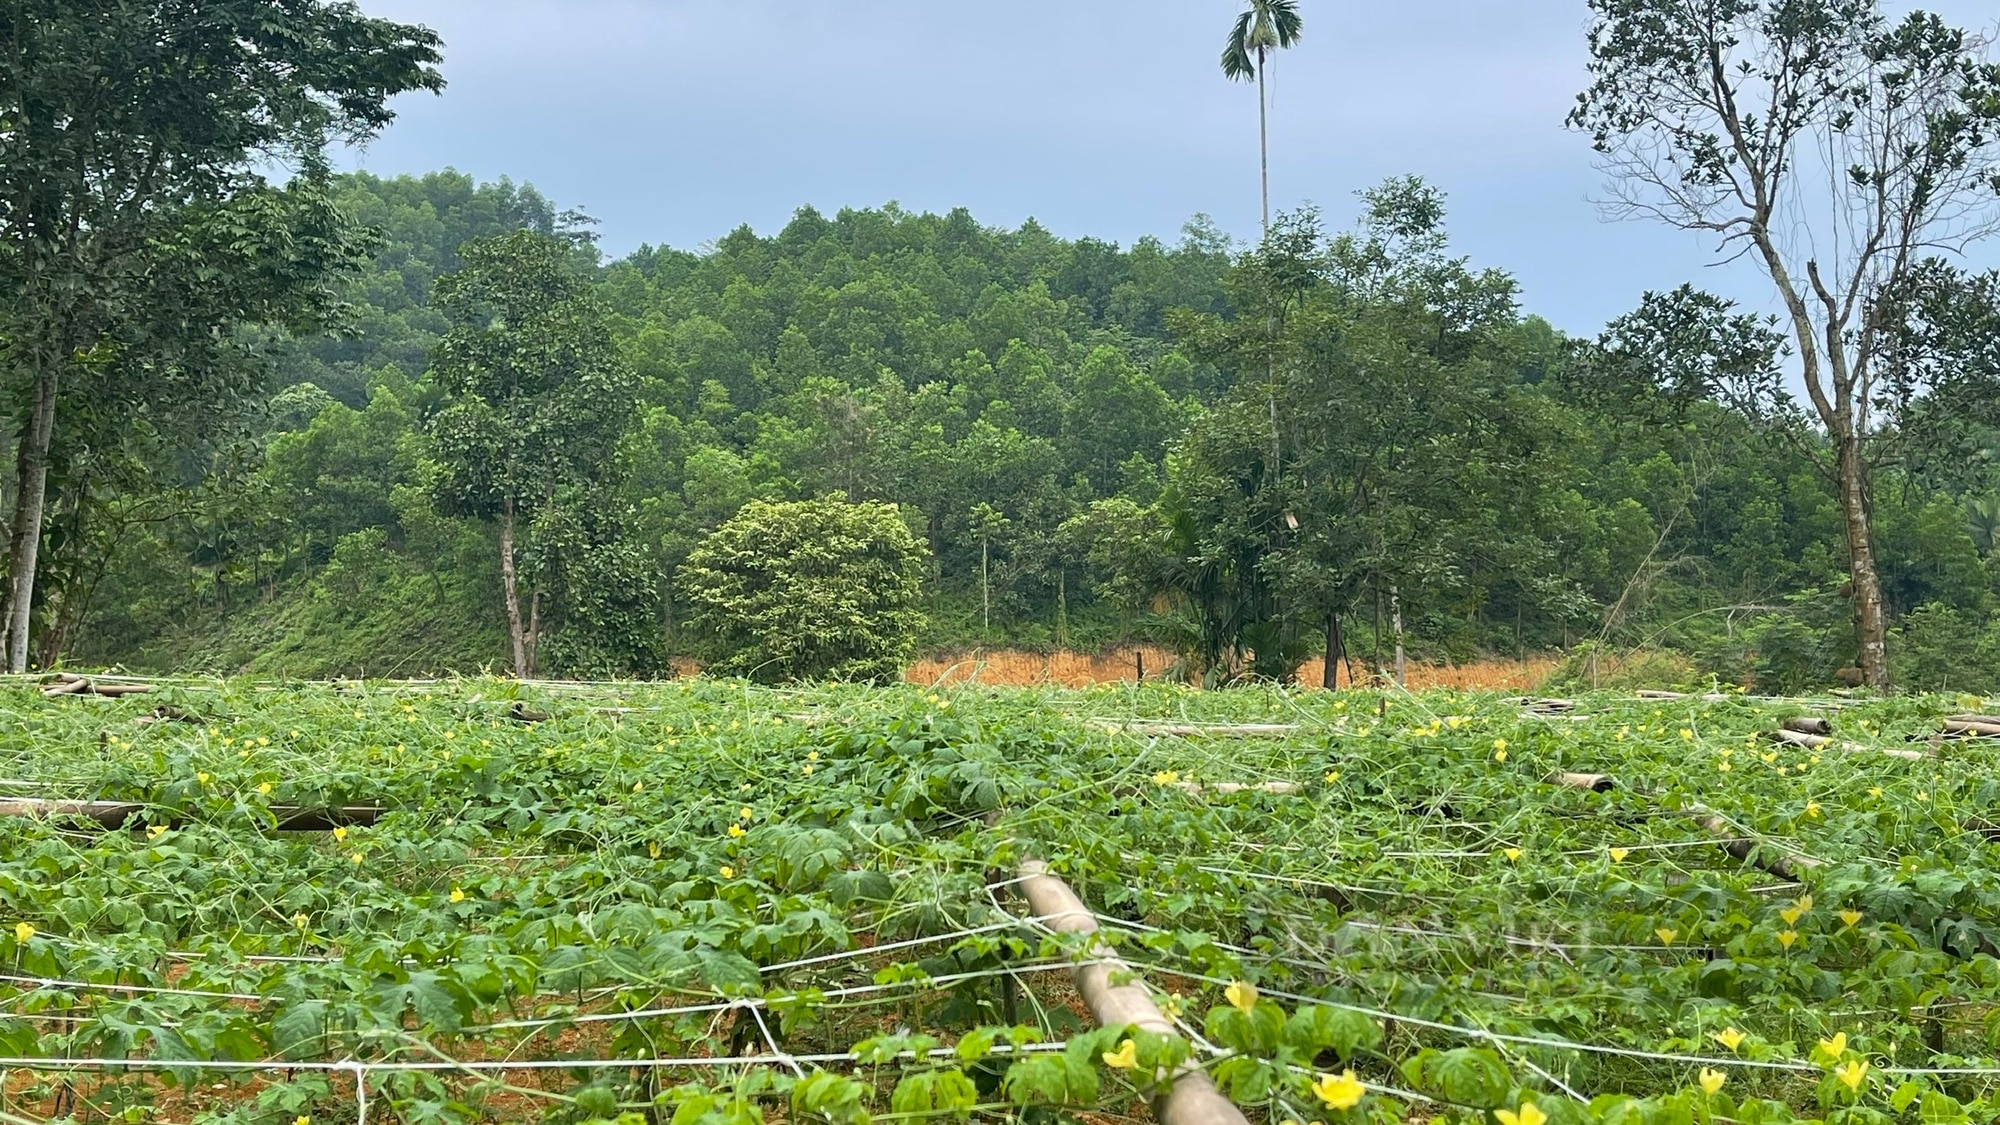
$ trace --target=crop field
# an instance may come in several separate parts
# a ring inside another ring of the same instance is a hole
[[[1947,696],[1868,701],[1596,696],[1532,705],[1498,693],[1198,692],[1169,686],[765,689],[702,679],[653,684],[159,682],[144,695],[47,697],[21,678],[0,687],[1,1113],[6,1121],[441,1122],[621,1119],[711,1125],[773,1121],[1152,1120],[1217,1089],[1254,1122],[1482,1120],[1512,1125],[1986,1121],[2000,1082],[1999,740],[1937,738],[1944,718],[1985,704]],[[1156,1015],[1100,1027],[1098,994],[1143,991]],[[1773,737],[1787,718],[1830,719],[1831,734]],[[1089,914],[1038,907],[1051,887],[1073,889]]]

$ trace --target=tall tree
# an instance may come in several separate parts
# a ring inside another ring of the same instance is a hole
[[[466,268],[439,280],[436,301],[451,325],[432,353],[430,377],[445,401],[427,425],[435,504],[443,514],[497,520],[502,590],[515,674],[523,679],[534,673],[544,600],[543,582],[563,560],[547,556],[531,575],[525,613],[519,571],[522,528],[532,523],[551,528],[577,524],[550,510],[553,505],[605,503],[619,465],[617,450],[637,411],[635,382],[609,330],[609,313],[578,270],[573,243],[527,229],[469,242],[459,250]],[[571,554],[590,545],[571,539]]]
[[[1302,20],[1296,0],[1249,0],[1249,8],[1240,14],[1232,27],[1221,58],[1222,70],[1226,77],[1235,81],[1255,81],[1258,90],[1262,220],[1263,231],[1268,235],[1270,226],[1268,159],[1268,103],[1266,73],[1273,53],[1296,45],[1302,34]]]
[[[388,100],[400,91],[440,88],[438,38],[425,29],[365,17],[347,0],[14,0],[0,16],[0,338],[10,382],[18,380],[17,486],[10,538],[4,656],[9,670],[25,670],[52,460],[66,416],[80,401],[65,385],[149,345],[142,323],[154,301],[158,259],[176,243],[190,207],[206,213],[268,188],[259,171],[272,165],[319,169],[331,143],[369,137],[391,121]],[[260,311],[207,301],[197,331],[217,336]],[[309,270],[268,279],[308,287],[318,281]]]
[[[1899,329],[1898,297],[1926,254],[1962,248],[2000,226],[2000,73],[1982,41],[1922,11],[1891,24],[1875,0],[1591,0],[1591,82],[1568,119],[1591,136],[1610,177],[1613,210],[1716,236],[1726,260],[1748,256],[1769,277],[1784,304],[1807,397],[1828,442],[1821,466],[1834,485],[1843,512],[1860,670],[1872,687],[1889,684],[1885,610],[1871,521],[1871,434],[1877,426],[1885,352]]]

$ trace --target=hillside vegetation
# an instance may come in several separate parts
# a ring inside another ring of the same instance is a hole
[[[424,425],[440,404],[426,368],[446,323],[431,298],[467,240],[523,228],[569,240],[637,382],[614,473],[586,507],[643,555],[639,611],[672,639],[679,616],[672,577],[693,546],[747,501],[841,494],[898,503],[930,554],[922,648],[1085,646],[1146,637],[1188,649],[1233,635],[1275,675],[1324,645],[1332,618],[1349,662],[1387,664],[1393,608],[1418,658],[1527,653],[1589,641],[1677,648],[1681,672],[1786,687],[1822,682],[1854,658],[1845,628],[1837,513],[1829,487],[1786,442],[1720,406],[1662,389],[1616,338],[1571,340],[1518,308],[1511,278],[1449,256],[1428,187],[1400,181],[1369,195],[1358,230],[1329,236],[1310,214],[1290,218],[1291,244],[1247,253],[1198,217],[1175,243],[1110,244],[891,208],[800,214],[770,237],[742,228],[700,253],[650,247],[604,262],[576,222],[531,189],[444,173],[416,179],[343,178],[338,203],[382,235],[344,336],[274,345],[279,392],[230,439],[163,479],[159,497],[76,506],[72,581],[58,594],[63,648],[84,661],[309,675],[502,667],[506,646],[492,525],[439,515],[430,501]],[[1922,683],[1975,681],[2000,667],[2000,639],[1982,625],[1995,596],[1992,474],[1987,458],[1896,473],[1877,495],[1885,580],[1902,626],[1898,659]],[[1281,458],[1304,478],[1272,489],[1259,462],[1276,408]],[[617,654],[569,662],[555,643],[548,673],[617,671]],[[1301,310],[1275,345],[1261,340],[1274,298]],[[1311,276],[1316,292],[1273,297],[1269,278],[1286,269]],[[1434,222],[1414,237],[1399,222],[1420,212]]]

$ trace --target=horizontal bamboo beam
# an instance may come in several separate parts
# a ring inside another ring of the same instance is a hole
[[[1280,738],[1296,732],[1300,729],[1296,724],[1218,724],[1155,722],[1142,720],[1124,721],[1095,720],[1088,724],[1096,729],[1126,733],[1186,737],[1257,737]]]
[[[141,802],[8,798],[0,800],[0,816],[90,821],[106,829],[118,829],[139,817],[149,825],[179,827],[191,822],[191,818],[171,810]],[[326,831],[336,827],[373,825],[387,809],[375,805],[320,808],[278,805],[269,809],[277,819],[275,829],[279,831]]]
[[[1599,773],[1567,772],[1557,772],[1543,779],[1548,783],[1566,787],[1595,792],[1608,792],[1616,787],[1616,779],[1610,775]]]
[[[1230,794],[1242,792],[1258,792],[1283,795],[1297,794],[1302,788],[1294,782],[1274,781],[1258,783],[1224,782],[1209,783],[1183,780],[1168,783],[1169,787],[1188,793],[1198,795],[1210,793],[1221,794]]]

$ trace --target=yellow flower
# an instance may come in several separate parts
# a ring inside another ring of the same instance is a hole
[[[1133,1039],[1127,1038],[1120,1043],[1116,1051],[1101,1052],[1101,1058],[1105,1065],[1114,1069],[1133,1069],[1136,1065],[1136,1045]]]
[[[649,843],[649,851],[651,858],[658,859],[662,853],[661,845],[656,841]]]
[[[1880,787],[1870,787],[1867,791],[1870,796],[1877,799],[1881,798],[1884,790]]]
[[[1545,1125],[1548,1116],[1531,1101],[1523,1101],[1516,1112],[1505,1109],[1497,1109],[1493,1111],[1495,1118],[1503,1125]]]
[[[1852,1091],[1858,1091],[1869,1070],[1869,1062],[1857,1059],[1848,1061],[1835,1069],[1837,1078]]]
[[[1830,1062],[1837,1060],[1843,1055],[1847,1047],[1847,1035],[1843,1032],[1838,1032],[1830,1039],[1820,1039],[1817,1043],[1816,1053]]]
[[[310,1125],[310,1117],[306,1115],[300,1115],[294,1118],[292,1125]]]
[[[1157,772],[1151,777],[1155,784],[1164,786],[1174,784],[1180,780],[1177,772],[1169,770]]]
[[[464,901],[467,896],[462,888],[454,887],[448,897],[451,903],[456,904]]]
[[[1694,734],[1692,730],[1688,728],[1682,728],[1678,731],[1681,739],[1690,741],[1694,738]]]
[[[344,841],[348,834],[347,828],[343,826],[337,826],[332,829],[332,836],[337,841]]]
[[[1699,1084],[1706,1094],[1712,1096],[1720,1091],[1727,1079],[1726,1073],[1712,1068],[1703,1068],[1699,1075]]]
[[[1663,944],[1671,945],[1678,935],[1677,929],[1662,927],[1656,929],[1655,934]]]
[[[807,757],[809,761],[816,762],[820,759],[820,753],[816,750],[808,753]]]
[[[1719,772],[1730,772],[1733,768],[1730,762],[1724,761],[1717,764]]]
[[[1854,927],[1864,917],[1861,911],[1849,909],[1841,911],[1837,916],[1848,927]]]
[[[1798,936],[1795,930],[1788,929],[1779,932],[1777,935],[1778,940],[1782,946],[1788,949],[1794,944]]]
[[[1803,912],[1809,912],[1813,907],[1813,898],[1809,893],[1800,897],[1796,902],[1797,908]]]
[[[1324,781],[1328,784],[1333,784],[1338,782],[1341,776],[1340,771],[1329,771],[1324,777]]]
[[[804,766],[802,771],[804,775],[809,776],[814,772],[814,765],[809,764]]]
[[[198,771],[195,776],[198,784],[207,785],[211,779],[211,775],[206,772]]]
[[[25,921],[19,921],[14,928],[14,933],[18,944],[25,944],[33,938],[37,931],[33,925]]]
[[[1613,863],[1622,863],[1630,853],[1629,849],[1621,847],[1614,847],[1609,850],[1609,855]]]
[[[1504,763],[1507,758],[1507,751],[1504,749],[1495,750],[1494,757],[1494,761]]]
[[[1246,1014],[1252,1011],[1258,999],[1257,988],[1249,982],[1237,981],[1225,987],[1225,998],[1231,1006]]]
[[[754,813],[750,807],[746,806],[740,809],[738,816],[741,821],[747,822],[753,819]]]
[[[1784,909],[1779,912],[1782,919],[1786,922],[1788,926],[1796,923],[1803,913],[1797,906],[1793,906]]]
[[[1710,1036],[1727,1049],[1733,1052],[1737,1050],[1747,1037],[1745,1033],[1732,1026]]]
[[[269,796],[273,789],[272,783],[267,782],[263,782],[257,787],[259,794]]]
[[[291,916],[290,920],[295,927],[301,930],[306,929],[309,923],[309,917],[302,911]]]
[[[1778,756],[1776,752],[1768,752],[1761,756],[1761,760],[1768,764],[1776,762]]]
[[[733,879],[735,876],[735,870],[730,865],[724,865],[719,868],[719,875],[724,879]]]
[[[1184,1002],[1179,993],[1175,992],[1160,1000],[1158,1004],[1162,1014],[1169,1020],[1178,1018],[1184,1010]]]
[[[1809,801],[1805,807],[1805,811],[1809,818],[1818,818],[1821,808],[1820,804],[1816,801]]]
[[[1521,848],[1517,847],[1507,847],[1502,850],[1502,853],[1509,862],[1517,862],[1523,853]]]
[[[1508,744],[1507,740],[1503,738],[1493,740],[1493,749],[1498,752],[1503,752],[1507,750]]]
[[[358,850],[350,854],[351,861],[356,865],[361,865],[364,861],[365,857],[363,852]]]
[[[727,830],[727,834],[733,838],[740,838],[747,834],[745,830],[740,824],[731,824]]]
[[[642,791],[643,787],[643,781],[634,781],[631,792],[638,793]]]
[[[169,830],[167,826],[163,825],[149,825],[146,831],[149,839],[157,839],[166,834]]]
[[[1360,1102],[1366,1091],[1366,1086],[1357,1079],[1352,1069],[1346,1069],[1340,1075],[1320,1074],[1312,1084],[1313,1093],[1330,1109],[1341,1110],[1350,1109]]]

